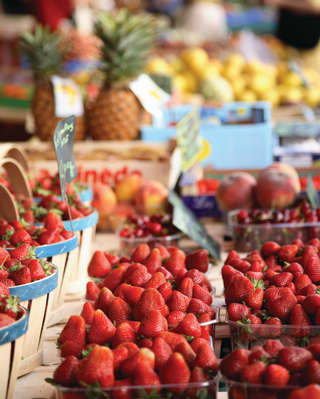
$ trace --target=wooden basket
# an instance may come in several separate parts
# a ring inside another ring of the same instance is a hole
[[[30,372],[35,368],[42,364],[42,358],[43,342],[46,326],[49,318],[51,314],[52,304],[54,296],[54,291],[57,287],[58,283],[58,271],[56,270],[53,274],[41,280],[35,281],[31,283],[18,286],[10,287],[10,294],[18,296],[21,303],[29,312],[29,327],[27,332],[23,339],[22,358],[18,370],[18,376],[26,374]]]
[[[6,327],[0,328],[0,358],[1,362],[0,377],[0,399],[12,399],[22,359],[22,355],[24,343],[25,335],[28,329],[28,315],[27,310],[23,309],[24,314],[18,321],[13,324]]]

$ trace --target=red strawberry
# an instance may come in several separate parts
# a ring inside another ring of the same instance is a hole
[[[3,290],[5,295],[5,292],[7,292],[5,288],[4,287],[4,286],[9,287],[15,286],[15,282],[12,280],[8,278],[4,279],[0,279],[0,293],[2,289],[2,292]],[[7,295],[9,295],[8,293]]]
[[[154,274],[162,265],[162,257],[159,249],[157,248],[153,248],[148,258],[145,260],[143,262],[147,269],[150,274]]]
[[[297,254],[299,249],[296,245],[292,244],[288,244],[290,245],[284,245],[278,250],[277,254],[281,260],[288,262],[293,262]]]
[[[73,237],[74,234],[70,231],[64,230],[61,232],[61,236],[66,240],[67,240]]]
[[[311,384],[304,388],[298,389],[293,390],[289,397],[289,399],[318,399],[320,396],[320,389],[319,385],[315,384]]]
[[[242,302],[249,293],[249,292],[254,291],[254,286],[250,280],[247,277],[239,275],[235,275],[232,279],[230,283],[226,288],[225,293],[225,299],[227,304],[234,302]]]
[[[113,351],[114,366],[114,370],[117,371],[120,367],[121,363],[126,360],[129,356],[129,354],[128,349],[124,346],[117,346]]]
[[[151,278],[152,277],[145,266],[142,264],[138,263],[134,263],[129,267],[125,276],[125,279],[127,283],[135,286],[139,286],[141,287],[145,285]]]
[[[258,287],[254,291],[250,291],[246,297],[245,298],[245,302],[248,306],[254,310],[258,310],[262,308],[264,293],[264,291],[260,284],[259,283],[255,286]]]
[[[177,346],[182,343],[187,343],[187,341],[185,337],[179,334],[167,331],[160,333],[159,336],[164,339],[169,346],[170,346],[173,351],[175,351]]]
[[[246,275],[251,281],[254,280],[262,280],[264,276],[265,275],[261,272],[258,272],[250,271],[246,273]]]
[[[235,380],[239,379],[244,369],[248,364],[249,355],[249,351],[244,349],[237,349],[222,359],[220,366],[220,370],[223,375],[230,379]]]
[[[307,351],[308,350],[312,353],[314,358],[319,361],[320,359],[320,343],[315,343],[317,344],[312,344],[307,347]]]
[[[278,363],[287,368],[289,371],[294,372],[302,370],[306,366],[307,362],[313,358],[312,354],[307,349],[294,346],[289,346],[283,348],[278,355]]]
[[[248,382],[252,384],[259,384],[263,382],[263,375],[266,369],[266,365],[262,361],[258,361],[254,363],[247,365],[243,370],[241,376],[241,381]]]
[[[248,261],[240,259],[236,260],[235,260],[232,265],[233,267],[243,273],[244,273],[250,270],[251,269],[251,265]]]
[[[201,327],[195,315],[191,313],[187,313],[184,318],[179,324],[177,328],[177,332],[184,335],[191,336],[195,338],[201,337]]]
[[[209,306],[200,300],[195,298],[192,298],[189,304],[187,311],[189,313],[193,313],[199,315],[204,314],[202,313],[207,313],[212,317],[214,317],[215,313],[214,309]]]
[[[100,290],[100,292],[95,302],[95,308],[98,309],[102,310],[105,313],[107,313],[107,311],[110,305],[114,299],[115,297],[111,291],[108,288],[104,287]]]
[[[101,344],[106,343],[114,336],[116,329],[111,320],[100,310],[95,310],[94,317],[90,329],[88,333],[88,342],[91,343]]]
[[[59,236],[56,231],[52,231],[46,230],[44,229],[40,235],[38,236],[37,240],[40,245],[45,245],[54,243],[60,241]]]
[[[289,272],[283,272],[273,276],[271,281],[278,287],[284,287],[289,285],[289,283],[291,283],[293,279],[293,275]]]
[[[144,361],[145,362],[140,362],[137,367],[134,371],[132,380],[134,385],[143,386],[158,386],[158,388],[145,388],[146,392],[149,393],[153,392],[155,389],[160,392],[160,380],[157,374],[153,369],[148,362]]]
[[[16,230],[12,236],[11,235],[10,242],[15,246],[16,246],[22,243],[29,243],[29,245],[32,241],[32,238],[28,232],[23,228],[19,228],[21,229]]]
[[[164,275],[160,272],[155,272],[150,280],[146,283],[144,287],[147,288],[154,288],[158,289],[162,284],[166,283],[166,280]]]
[[[94,301],[96,300],[99,294],[100,290],[97,285],[93,282],[88,281],[86,288],[86,299]]]
[[[303,288],[303,291],[302,289],[301,294],[305,296],[309,296],[313,295],[317,293],[317,286],[315,284],[311,284]]]
[[[63,329],[59,337],[58,342],[63,343],[67,341],[73,341],[84,347],[85,345],[86,328],[85,321],[81,316],[74,315],[69,318],[67,323]]]
[[[251,364],[257,362],[265,360],[263,359],[268,359],[270,358],[270,354],[266,352],[262,346],[255,346],[251,348],[251,352],[249,356],[249,363]]]
[[[91,304],[93,303],[85,302],[82,309],[81,314],[86,323],[86,324],[91,325],[93,321],[95,312],[95,307]]]
[[[141,323],[142,322],[138,321],[127,320],[126,322],[131,326],[135,333],[139,333],[138,332],[140,328]]]
[[[310,257],[309,257],[305,263],[304,264],[304,269],[305,273],[309,276],[313,283],[314,281],[315,283],[320,281],[320,260],[318,255]]]
[[[320,384],[320,363],[316,360],[309,360],[304,370],[303,369],[304,380],[305,384]]]
[[[175,311],[175,310],[179,311],[186,312],[190,302],[190,297],[187,296],[176,290],[173,290],[170,298],[168,302],[167,301],[170,311]]]
[[[280,365],[276,364],[270,364],[266,369],[264,375],[264,382],[266,385],[273,386],[282,387],[287,385],[290,379],[290,374],[286,368]]]
[[[64,225],[62,220],[60,216],[55,212],[53,211],[49,211],[47,215],[44,217],[43,222],[45,226],[49,231],[53,231],[56,230],[60,231],[64,229]]]
[[[246,305],[237,303],[232,303],[228,305],[228,316],[229,320],[234,321],[238,321],[243,319],[243,318],[248,316],[250,312],[250,310]]]
[[[118,345],[131,342],[132,344],[135,340],[136,335],[131,325],[127,322],[121,322],[116,328],[116,330],[112,340],[112,343],[113,347],[117,347]]]
[[[292,273],[294,277],[295,278],[296,278],[301,275],[304,274],[304,270],[302,266],[298,263],[296,262],[292,262],[289,267],[286,268],[286,271]]]
[[[195,365],[199,367],[201,367],[205,369],[210,369],[210,371],[217,371],[218,369],[218,361],[214,352],[210,344],[207,341],[207,344],[201,344],[198,349],[196,353],[197,356],[195,360]]]
[[[157,270],[162,273],[163,273],[167,281],[168,281],[172,282],[174,279],[173,275],[164,267],[161,267]]]
[[[162,368],[160,373],[161,377],[161,381],[165,384],[185,384],[189,382],[191,374],[188,366],[183,357],[180,353],[174,352]],[[177,391],[183,389],[183,388],[176,388],[171,390]]]
[[[8,251],[4,248],[0,248],[0,265],[3,266],[7,259],[8,260],[10,257],[10,255]]]
[[[9,273],[5,266],[0,266],[0,279],[5,279],[9,277]]]
[[[124,277],[127,271],[127,269],[126,265],[121,265],[121,264],[116,268],[111,270],[106,276],[103,282],[103,285],[108,288],[112,291],[114,291],[117,287],[119,285],[123,282]]]
[[[210,293],[199,285],[198,284],[194,284],[193,291],[193,298],[196,298],[201,300],[208,305],[211,305],[212,301],[212,297]]]
[[[30,244],[26,243],[21,244],[19,247],[12,250],[10,254],[11,258],[13,258],[21,261],[30,257],[30,252],[31,248]]]
[[[192,298],[193,294],[193,288],[194,284],[191,278],[187,277],[181,280],[179,287],[179,291],[183,294],[191,298]]]
[[[189,343],[186,341],[180,343],[176,346],[175,351],[176,352],[180,353],[184,358],[187,363],[191,365],[195,363],[194,362],[196,358],[196,354],[193,350]]]
[[[203,383],[207,381],[207,378],[205,374],[203,369],[200,367],[194,367],[191,372],[190,383],[200,384],[200,387],[202,383]],[[191,389],[190,392],[192,395],[192,397],[196,397],[197,395],[197,388],[193,388],[195,389]]]
[[[150,254],[150,249],[148,245],[146,244],[139,244],[137,248],[134,251],[131,256],[131,260],[134,262],[142,262],[146,259],[147,259]]]
[[[187,255],[186,260],[186,265],[187,269],[192,269],[194,268],[199,270],[204,273],[207,272],[209,265],[209,254],[207,250],[205,249],[201,249],[199,250]]]
[[[310,315],[314,315],[316,312],[319,307],[320,309],[320,295],[316,294],[312,295],[307,296],[303,302],[303,307],[306,312]]]
[[[110,271],[111,269],[111,265],[107,258],[105,257],[103,252],[101,251],[95,251],[88,266],[88,272],[89,276],[101,278],[106,276]]]
[[[32,259],[29,264],[28,266],[30,270],[31,278],[32,281],[39,280],[40,280],[46,277],[46,275],[45,271],[44,271],[39,259]]]
[[[164,339],[159,336],[153,340],[152,348],[151,348],[155,355],[155,368],[159,370],[162,368],[162,367],[167,361],[171,355],[172,354],[172,350],[170,346]]]
[[[205,274],[196,269],[190,269],[192,270],[188,270],[184,277],[190,277],[195,284],[197,284],[201,285],[206,281],[208,281]]]
[[[150,338],[142,338],[144,339],[140,339],[138,342],[139,347],[142,348],[144,347],[150,349],[152,348],[152,339]]]
[[[10,294],[10,292],[8,286],[4,284],[0,281],[0,295],[7,296],[11,295]]]
[[[131,399],[131,391],[129,387],[133,384],[131,384],[131,379],[122,379],[120,380],[115,380],[114,384],[114,388],[111,393],[111,395],[112,399]]]
[[[166,319],[164,318],[159,310],[153,310],[142,319],[139,331],[139,333],[146,337],[156,337],[160,332],[165,331],[168,329],[168,324]]]
[[[307,274],[301,274],[303,275],[299,275],[295,280],[295,282],[296,290],[297,294],[302,294],[303,289],[313,283]]]
[[[74,356],[78,357],[81,355],[83,348],[84,347],[77,342],[70,340],[66,341],[61,345],[60,351],[61,357],[63,357],[65,358],[71,355]]]
[[[170,312],[167,318],[168,325],[169,329],[173,329],[177,327],[182,320],[184,319],[185,315],[185,313],[180,311],[172,311],[174,312]]]
[[[133,306],[134,305],[136,305],[139,301],[143,292],[144,292],[144,288],[130,285],[126,283],[122,283],[115,291],[115,295],[118,296],[124,300],[129,304]]]
[[[310,327],[311,323],[309,318],[305,312],[301,304],[296,304],[294,308],[291,310],[290,317],[290,323],[294,326],[292,329],[292,334],[297,337],[303,337],[309,335],[311,331]]]
[[[149,349],[147,348],[140,348],[138,352],[137,352],[132,356],[125,360],[121,365],[121,373],[125,376],[131,376],[137,368],[140,363],[145,363],[146,361],[153,370],[155,363],[155,356],[153,352]]]
[[[234,267],[227,264],[225,264],[222,269],[222,271],[221,271],[225,289],[227,288],[232,279],[234,275],[239,274],[237,275],[242,275],[242,273],[236,269]]]
[[[157,243],[155,247],[158,249],[159,249],[162,259],[164,259],[164,260],[170,257],[170,254],[165,246],[162,245]]]
[[[165,260],[164,264],[165,268],[167,268],[174,277],[176,277],[182,274],[182,273],[185,269],[185,262],[186,256],[184,252],[176,248],[169,258]]]
[[[233,266],[233,263],[238,260],[240,259],[240,257],[238,253],[234,250],[231,250],[228,255],[227,260],[226,258],[225,264],[229,264],[229,265]]]
[[[268,257],[275,254],[279,251],[280,247],[280,246],[278,243],[271,241],[264,243],[261,249],[261,252],[264,257]]]
[[[118,324],[129,319],[131,314],[131,309],[129,305],[122,299],[118,297],[115,297],[109,306],[108,305],[107,313],[110,319]]]
[[[210,341],[211,331],[211,325],[201,325],[201,337],[209,341]],[[211,321],[211,317],[208,313],[204,313],[200,315],[199,314],[198,320],[200,324],[209,322]]]
[[[29,268],[25,266],[21,266],[17,265],[17,267],[15,271],[10,271],[10,278],[14,281],[16,285],[22,285],[30,283],[32,281],[31,277],[31,273]]]
[[[68,356],[56,369],[54,372],[53,378],[55,382],[56,383],[66,387],[71,387],[76,385],[77,383],[77,375],[80,363],[80,361],[74,356]]]
[[[272,357],[277,357],[279,353],[284,347],[284,345],[278,340],[269,339],[265,340],[263,347],[266,352]]]
[[[172,294],[172,284],[171,286],[170,282],[167,282],[163,284],[158,288],[158,290],[164,299],[165,302],[167,302],[171,296]]]
[[[166,317],[168,313],[168,309],[161,294],[156,289],[150,288],[144,291],[139,301],[133,311],[134,318],[137,320],[141,320],[152,310],[159,310],[164,317]]]
[[[281,320],[286,320],[290,312],[297,302],[296,298],[290,289],[286,287],[271,287],[266,290],[264,296],[266,304],[266,308],[271,315],[277,317]]]
[[[111,387],[114,383],[113,356],[112,352],[109,348],[97,345],[96,345],[90,353],[89,356],[81,361],[79,369],[77,375],[78,382],[82,382],[88,384],[93,384],[98,382],[101,388]]]
[[[264,322],[263,327],[261,330],[262,336],[267,337],[276,337],[280,336],[282,329],[282,324],[279,318],[275,317],[272,317],[270,318]]]
[[[11,317],[4,313],[0,313],[0,328],[8,326],[14,323],[15,321],[15,319]]]

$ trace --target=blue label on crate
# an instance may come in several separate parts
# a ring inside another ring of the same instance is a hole
[[[87,228],[92,227],[96,225],[98,221],[98,212],[96,211],[87,216],[73,220],[72,221],[72,226],[70,222],[71,221],[64,221],[64,226],[66,230],[71,231],[81,231]]]

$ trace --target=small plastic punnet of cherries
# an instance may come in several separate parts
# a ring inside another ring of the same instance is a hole
[[[144,215],[131,215],[125,221],[121,228],[120,235],[121,238],[148,238],[159,237],[163,238],[174,235],[181,232],[173,225],[172,216],[166,215],[154,215],[150,216]]]

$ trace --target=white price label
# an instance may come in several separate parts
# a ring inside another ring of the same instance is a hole
[[[63,118],[68,117],[72,115],[79,116],[83,115],[83,104],[81,92],[79,87],[73,80],[59,77],[60,76],[54,76],[51,78],[54,90],[55,110],[55,116]]]

